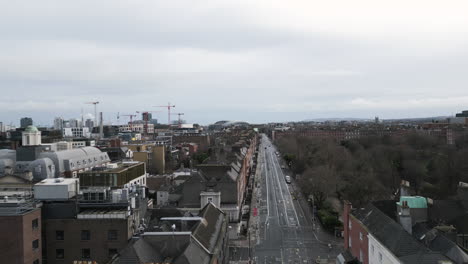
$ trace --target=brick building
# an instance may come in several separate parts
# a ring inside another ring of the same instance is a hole
[[[41,219],[41,208],[36,207],[33,201],[25,197],[17,198],[10,198],[3,196],[0,203],[0,232],[2,239],[0,239],[0,262],[12,264],[42,264]]]
[[[368,264],[368,233],[366,229],[359,220],[355,218],[351,212],[352,204],[345,200],[344,209],[344,213],[343,217],[344,223],[344,238],[345,236],[344,245],[345,249],[351,251],[349,252],[364,264]]]

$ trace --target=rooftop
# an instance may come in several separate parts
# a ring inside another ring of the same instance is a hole
[[[87,171],[84,173],[119,173],[126,170],[126,169],[137,166],[141,164],[145,164],[143,162],[135,161],[125,161],[123,162],[115,163],[111,163],[106,167],[97,167],[92,169],[92,171]]]
[[[24,132],[28,133],[32,133],[39,132],[39,130],[37,129],[38,128],[32,125],[28,125],[30,126],[27,126]]]
[[[445,263],[453,263],[446,257],[440,253],[432,251],[414,238],[409,233],[404,230],[402,226],[389,217],[372,204],[370,204],[363,208],[355,209],[352,213],[353,216],[363,224],[371,235],[376,239],[398,258],[404,262],[402,263],[425,263],[432,263],[436,264],[443,263],[442,261],[448,261]]]
[[[401,196],[400,198],[400,202],[397,202],[397,204],[401,206],[402,202],[405,201],[406,201],[410,209],[411,208],[428,208],[427,203],[427,201],[425,197],[417,196]]]
[[[48,178],[50,179],[45,179],[35,185],[43,186],[48,185],[67,185],[75,183],[78,180],[75,178]]]

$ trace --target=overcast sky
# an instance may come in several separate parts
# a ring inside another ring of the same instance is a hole
[[[83,102],[98,100],[106,120],[116,121],[117,112],[127,114],[143,110],[165,110],[151,106],[171,103],[177,105],[173,112],[183,112],[187,121],[205,124],[224,119],[257,122],[295,120],[326,117],[394,118],[450,115],[468,108],[468,1],[437,0],[369,1],[346,0],[264,1],[249,0],[133,1],[22,1],[0,0],[0,121],[18,123],[20,116],[31,116],[38,124],[51,124],[54,117],[79,118],[82,109],[87,116],[94,112],[92,106]],[[154,113],[162,122],[167,122],[167,112]]]

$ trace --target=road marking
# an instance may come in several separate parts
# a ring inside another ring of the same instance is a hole
[[[293,204],[292,208],[296,217],[296,218],[299,223],[299,218],[295,209],[295,207]],[[291,201],[292,201],[292,197],[289,191],[289,189],[285,183],[282,185],[286,185],[287,193],[288,194]],[[277,169],[278,167],[274,165],[275,172],[277,175],[278,177],[278,171]],[[276,158],[276,163],[279,167],[280,165],[277,159]],[[281,174],[283,177],[284,179],[284,175],[282,170],[280,170]],[[273,162],[274,164],[275,162],[272,158]],[[297,224],[300,226],[300,223]],[[281,188],[281,183],[280,186]]]
[[[275,178],[277,183],[281,190],[281,187],[278,174],[275,167],[274,162],[270,151],[269,161],[270,159],[274,168],[274,174],[277,176],[273,178]],[[287,212],[286,204],[283,202],[284,209],[286,216],[287,216]],[[280,194],[283,201],[285,201],[284,196],[282,191],[280,191]],[[286,218],[287,225],[289,225],[289,221],[288,217],[287,217]]]

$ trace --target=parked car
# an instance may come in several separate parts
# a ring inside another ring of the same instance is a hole
[[[291,183],[291,179],[289,175],[288,177],[286,174],[285,179],[286,183],[289,184]]]

